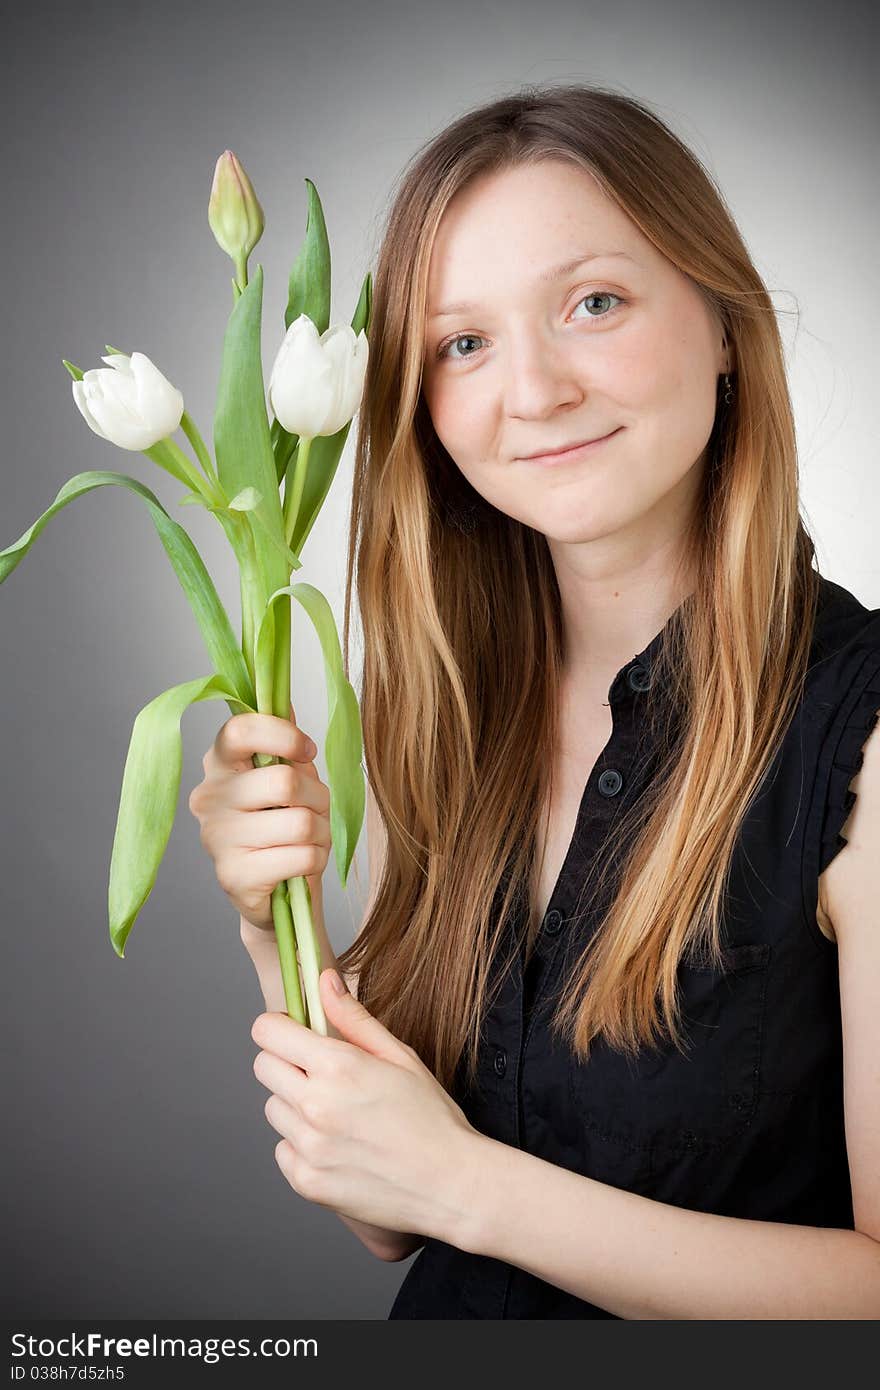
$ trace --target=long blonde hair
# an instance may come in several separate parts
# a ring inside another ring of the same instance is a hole
[[[365,639],[361,702],[366,768],[388,839],[384,867],[367,921],[339,963],[358,974],[358,993],[368,1009],[415,1049],[445,1087],[463,1062],[473,1079],[492,963],[508,912],[528,910],[541,818],[550,798],[563,644],[560,597],[546,537],[485,503],[455,466],[435,435],[421,392],[428,268],[437,226],[451,198],[473,177],[544,159],[566,159],[591,174],[665,257],[692,280],[724,327],[735,375],[735,402],[717,415],[709,443],[704,495],[688,536],[697,585],[669,627],[658,685],[667,684],[681,724],[658,721],[659,775],[613,832],[620,882],[559,1002],[551,1025],[585,1061],[594,1035],[631,1054],[665,1035],[682,1047],[675,977],[681,960],[698,956],[720,966],[722,900],[738,827],[767,770],[801,695],[817,598],[814,546],[800,517],[795,430],[774,306],[719,191],[697,158],[654,113],[627,95],[580,85],[523,89],[465,113],[418,151],[400,179],[377,257],[366,388],[358,424],[345,602],[344,648],[348,651],[353,573]],[[463,509],[477,515],[473,529],[450,522]],[[588,884],[594,909],[601,887]]]

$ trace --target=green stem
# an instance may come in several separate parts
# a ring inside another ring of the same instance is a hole
[[[206,446],[198,429],[190,415],[185,410],[181,418],[180,426],[191,445],[209,481],[219,487],[219,479]]]
[[[306,476],[308,460],[312,439],[301,436],[296,452],[293,476],[291,480],[289,463],[286,473],[285,492],[283,510],[286,542],[290,548],[299,510]]]
[[[226,499],[218,482],[208,480],[208,484],[191,461],[170,436],[162,442],[177,463],[187,482],[195,493],[201,496],[211,505],[224,505]]]
[[[318,991],[320,959],[306,877],[295,877],[275,886],[272,896],[273,918],[288,1014],[326,1037],[328,1030]],[[271,713],[290,721],[290,606],[289,601],[276,610],[276,641],[265,670],[260,666],[252,638],[250,647],[256,668],[255,683],[258,713]],[[252,612],[254,630],[258,632],[258,614],[253,604],[256,599],[264,608],[267,595],[260,592],[257,567],[248,560],[243,569],[243,627],[245,612]],[[280,760],[271,755],[254,755],[254,766],[267,765]],[[301,997],[298,968],[302,970],[306,1001],[305,1007]]]
[[[319,991],[320,953],[314,926],[310,894],[306,876],[297,876],[287,880],[286,886],[299,954],[299,960],[306,996],[310,1028],[326,1037],[328,1031]],[[289,720],[290,703],[291,599],[279,599],[275,605],[275,646],[273,656],[273,701],[275,714]]]
[[[296,942],[286,883],[279,883],[272,892],[272,908],[284,989],[288,1015],[304,1025],[309,1026],[308,1013],[303,1001],[296,957]]]
[[[286,884],[282,881],[273,890],[271,897],[272,912],[283,985],[288,1015],[304,1025],[309,1026],[301,990],[296,955],[296,943]],[[255,767],[267,766],[278,761],[272,755],[253,754],[252,761]]]
[[[320,955],[314,926],[310,892],[306,877],[300,877],[287,879],[288,895],[295,925],[296,937],[299,947],[299,956],[310,1019],[310,1028],[327,1037],[327,1024],[319,994]]]
[[[306,1026],[310,1026],[303,1002],[297,963],[297,942],[286,882],[279,882],[273,890],[271,897],[273,919],[286,1004],[288,1015]],[[256,753],[252,759],[255,767],[268,766],[280,760],[272,755]],[[272,709],[266,709],[258,700],[258,711],[262,713],[272,713]]]

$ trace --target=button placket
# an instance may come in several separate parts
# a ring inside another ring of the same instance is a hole
[[[521,1028],[516,1080],[518,1130],[522,1133],[522,1078],[533,1030],[555,985],[572,942],[569,935],[560,931],[564,921],[570,920],[555,906],[546,912],[535,948],[543,963],[541,978],[531,1000],[528,1020],[524,1017],[523,1000],[521,996]],[[612,731],[602,755],[629,757],[634,736],[632,726],[636,701],[625,698],[625,691],[615,699],[615,689],[620,690],[619,684],[611,688]],[[624,786],[624,777],[617,768],[605,768],[594,782],[592,773],[585,787],[573,834],[573,842],[578,836],[585,810],[595,798],[592,787],[596,787],[605,800],[615,797]],[[566,874],[569,867],[569,856],[567,852],[552,899],[568,898]],[[592,817],[600,826],[607,823],[613,813],[593,804]],[[650,673],[640,665],[627,673],[627,680],[638,669],[650,684]],[[596,929],[594,920],[589,930]],[[561,951],[564,942],[567,948]]]
[[[543,921],[544,933],[551,938],[550,950],[544,958],[544,968],[538,990],[533,998],[530,1013],[527,1021],[521,1016],[521,1025],[520,1029],[521,1043],[517,1076],[517,1098],[518,1116],[521,1112],[522,1102],[521,1090],[523,1070],[532,1032],[550,983],[554,978],[558,963],[564,954],[560,949],[566,939],[561,933],[561,928],[565,919],[561,911],[554,908],[547,912]],[[549,923],[550,919],[553,923],[552,929]]]

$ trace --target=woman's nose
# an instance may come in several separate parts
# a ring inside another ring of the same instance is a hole
[[[565,354],[540,344],[511,350],[504,367],[504,393],[506,410],[509,415],[525,418],[541,417],[564,406],[576,404],[584,399],[585,388],[574,363]]]

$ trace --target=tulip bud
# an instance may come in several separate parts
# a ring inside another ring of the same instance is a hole
[[[174,433],[180,424],[184,408],[183,396],[164,376],[146,355],[135,351],[131,356],[121,353],[114,353],[101,358],[109,367],[86,371],[80,380],[71,381],[75,403],[89,426],[96,434],[123,449],[143,452]]]
[[[367,365],[368,342],[363,329],[357,336],[350,325],[333,325],[319,336],[315,323],[304,313],[291,323],[274,362],[268,388],[269,406],[285,430],[306,439],[334,435],[352,418],[361,401]]]
[[[217,159],[208,208],[209,225],[218,244],[235,263],[240,281],[245,282],[247,258],[262,236],[265,224],[263,211],[244,168],[231,150],[227,150]]]

